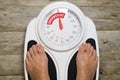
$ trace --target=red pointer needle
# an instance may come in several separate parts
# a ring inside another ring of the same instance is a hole
[[[63,28],[62,22],[60,18],[59,19],[59,27],[61,31]]]

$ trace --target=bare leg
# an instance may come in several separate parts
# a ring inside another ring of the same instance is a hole
[[[29,50],[27,53],[26,61],[26,65],[28,73],[29,73],[32,80],[50,80],[48,72],[48,60],[46,55],[44,51],[44,48],[40,45],[33,45]]]
[[[77,75],[76,80],[93,80],[94,75],[97,67],[98,58],[96,54],[96,52],[90,44],[84,43],[80,46],[79,51],[77,55],[76,61],[77,65]]]

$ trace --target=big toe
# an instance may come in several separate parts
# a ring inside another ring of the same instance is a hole
[[[44,48],[41,44],[37,44],[37,48],[39,55],[44,56],[42,57],[46,57],[45,50],[44,52]]]
[[[83,54],[85,51],[86,53],[87,43],[82,43],[79,49],[79,53],[78,51],[79,54]]]

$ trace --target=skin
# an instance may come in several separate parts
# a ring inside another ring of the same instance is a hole
[[[33,45],[29,50],[27,53],[26,64],[28,73],[30,74],[32,80],[50,80],[48,72],[48,60],[46,55],[44,51],[44,48],[40,45]]]
[[[80,46],[79,51],[77,55],[76,61],[77,65],[76,63],[77,67],[77,75],[76,80],[93,80],[94,75],[97,67],[98,58],[96,54],[96,52],[90,44],[84,43]]]
[[[29,74],[32,80],[50,80],[49,74],[48,71],[48,60],[46,54],[45,54],[43,46],[39,44],[35,45],[33,45],[29,50],[27,53],[26,60],[26,67]],[[96,54],[96,52],[90,44],[84,43],[80,46],[80,47],[78,52],[76,60],[77,70],[77,75],[76,80],[93,80],[94,75],[97,67],[98,58]]]

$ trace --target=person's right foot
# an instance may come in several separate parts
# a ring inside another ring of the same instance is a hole
[[[40,45],[36,44],[38,45],[33,45],[27,53],[26,62],[26,67],[29,74],[32,80],[50,80],[48,72],[48,60],[46,55],[44,51],[44,49],[42,45]]]
[[[78,52],[76,60],[77,70],[77,75],[76,80],[93,80],[94,75],[97,67],[98,59],[96,52],[93,47],[89,44],[85,43],[83,43],[80,47]]]

